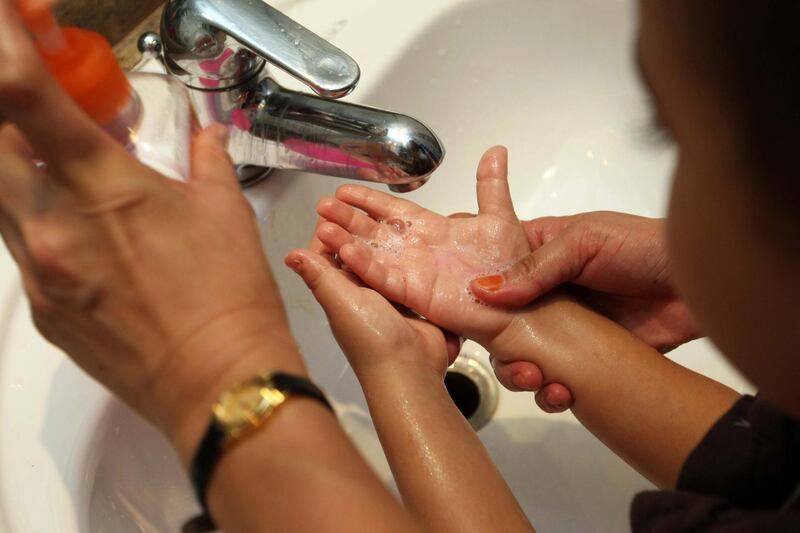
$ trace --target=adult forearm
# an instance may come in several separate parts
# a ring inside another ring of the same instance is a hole
[[[643,343],[622,327],[566,297],[556,295],[521,314],[507,330],[492,342],[490,348],[493,354],[506,360],[533,360],[542,368],[545,382],[559,382],[569,387],[574,397],[573,413],[593,433],[616,453],[653,482],[662,487],[673,487],[685,460],[710,428],[740,396],[727,387],[678,365]]]
[[[280,408],[264,427],[227,452],[219,464],[209,489],[209,503],[211,511],[224,531],[231,533],[273,531],[308,532],[312,533],[366,531],[408,532],[419,530],[411,517],[364,462],[334,418],[324,407],[311,400],[295,399]]]
[[[532,527],[477,436],[450,399],[440,376],[422,373],[418,367],[390,372],[382,372],[360,378],[379,437],[407,508],[427,530],[439,532],[488,531],[532,531]]]
[[[250,435],[243,437],[223,454],[213,473],[207,495],[211,513],[221,528],[229,533],[267,531],[415,531],[413,520],[364,462],[332,414],[316,401],[295,397],[279,407],[263,426]],[[184,463],[188,465],[204,432],[211,420],[211,405],[226,388],[267,371],[282,371],[305,376],[306,370],[298,350],[287,330],[273,328],[269,338],[251,339],[242,336],[219,343],[207,342],[203,349],[222,350],[242,350],[232,363],[220,368],[212,379],[207,372],[198,375],[207,376],[188,392],[192,396],[183,398],[183,417],[165,429]]]

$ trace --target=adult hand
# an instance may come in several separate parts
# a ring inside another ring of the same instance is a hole
[[[649,345],[663,352],[701,336],[699,329],[687,306],[675,293],[670,282],[669,267],[665,249],[663,220],[646,218],[614,212],[593,212],[573,216],[540,218],[523,223],[533,252],[501,275],[472,281],[471,287],[476,296],[490,304],[515,307],[525,305],[561,284],[570,283],[576,286],[580,297],[596,310],[625,327]]]
[[[263,252],[253,214],[240,191],[225,147],[227,131],[220,125],[205,131],[195,140],[192,178],[187,184],[171,181],[138,162],[86,117],[52,79],[43,66],[11,2],[1,0],[0,9],[0,118],[11,121],[0,129],[0,230],[20,269],[37,328],[49,340],[64,350],[83,368],[166,433],[187,461],[209,419],[208,407],[225,386],[268,368],[303,372],[303,367],[287,326],[279,296]],[[33,156],[47,164],[47,174],[32,163]],[[270,347],[274,355],[264,356],[264,346]]]
[[[688,308],[674,292],[670,280],[664,240],[664,221],[611,212],[592,212],[572,216],[539,218],[523,223],[533,252],[501,275],[478,279],[472,282],[471,289],[477,297],[490,304],[504,306],[523,306],[564,283],[572,283],[583,301],[601,313],[625,327],[649,345],[664,352],[700,336],[699,330]],[[547,412],[557,412],[568,408],[573,400],[570,391],[560,384],[549,384],[540,390],[536,398],[540,407]],[[493,362],[498,378],[508,387],[514,386],[514,376],[524,375],[533,376],[541,375],[541,370],[530,362]]]

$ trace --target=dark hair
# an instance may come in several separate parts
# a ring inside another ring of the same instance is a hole
[[[800,201],[800,0],[665,0],[684,10],[688,33],[702,56],[695,59],[697,66],[704,69],[721,96],[728,99],[735,119],[741,124],[742,141],[747,154],[760,171],[757,177],[771,198],[799,215]]]

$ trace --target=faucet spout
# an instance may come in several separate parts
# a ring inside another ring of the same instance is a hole
[[[253,84],[224,92],[199,94],[206,121],[227,123],[232,131],[229,150],[236,164],[245,166],[251,174],[253,166],[300,170],[337,177],[381,183],[398,192],[407,192],[420,187],[441,164],[445,151],[437,136],[422,123],[408,116],[354,104],[331,100],[282,88],[268,76]]]

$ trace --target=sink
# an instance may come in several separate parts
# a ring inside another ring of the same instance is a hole
[[[426,186],[406,196],[439,212],[475,211],[474,171],[482,151],[492,144],[506,144],[511,151],[510,182],[520,217],[526,218],[608,208],[655,217],[665,212],[669,175],[675,155],[647,133],[647,100],[634,75],[631,50],[635,27],[635,3],[631,0],[457,0],[386,2],[375,0],[340,0],[335,3],[318,0],[284,0],[271,3],[352,55],[362,65],[362,84],[348,100],[390,109],[420,118],[439,134],[450,155]],[[186,517],[197,511],[188,481],[163,438],[36,334],[11,260],[4,251],[0,253],[0,532],[175,532]],[[531,395],[501,391],[496,415],[478,433],[539,531],[622,531],[628,528],[627,508],[633,493],[652,486],[603,447],[569,414],[547,415],[538,411]],[[246,193],[257,214],[265,246],[280,285],[293,327],[314,376],[331,395],[342,423],[378,474],[393,485],[356,379],[327,328],[326,318],[301,281],[281,263],[286,252],[307,242],[315,224],[314,205],[321,196],[333,193],[341,182],[324,177],[279,172]],[[676,351],[669,357],[742,391],[753,390],[706,342],[699,340]],[[464,352],[484,362],[488,355],[476,344],[466,343]],[[301,86],[281,76],[280,81],[295,89]]]

